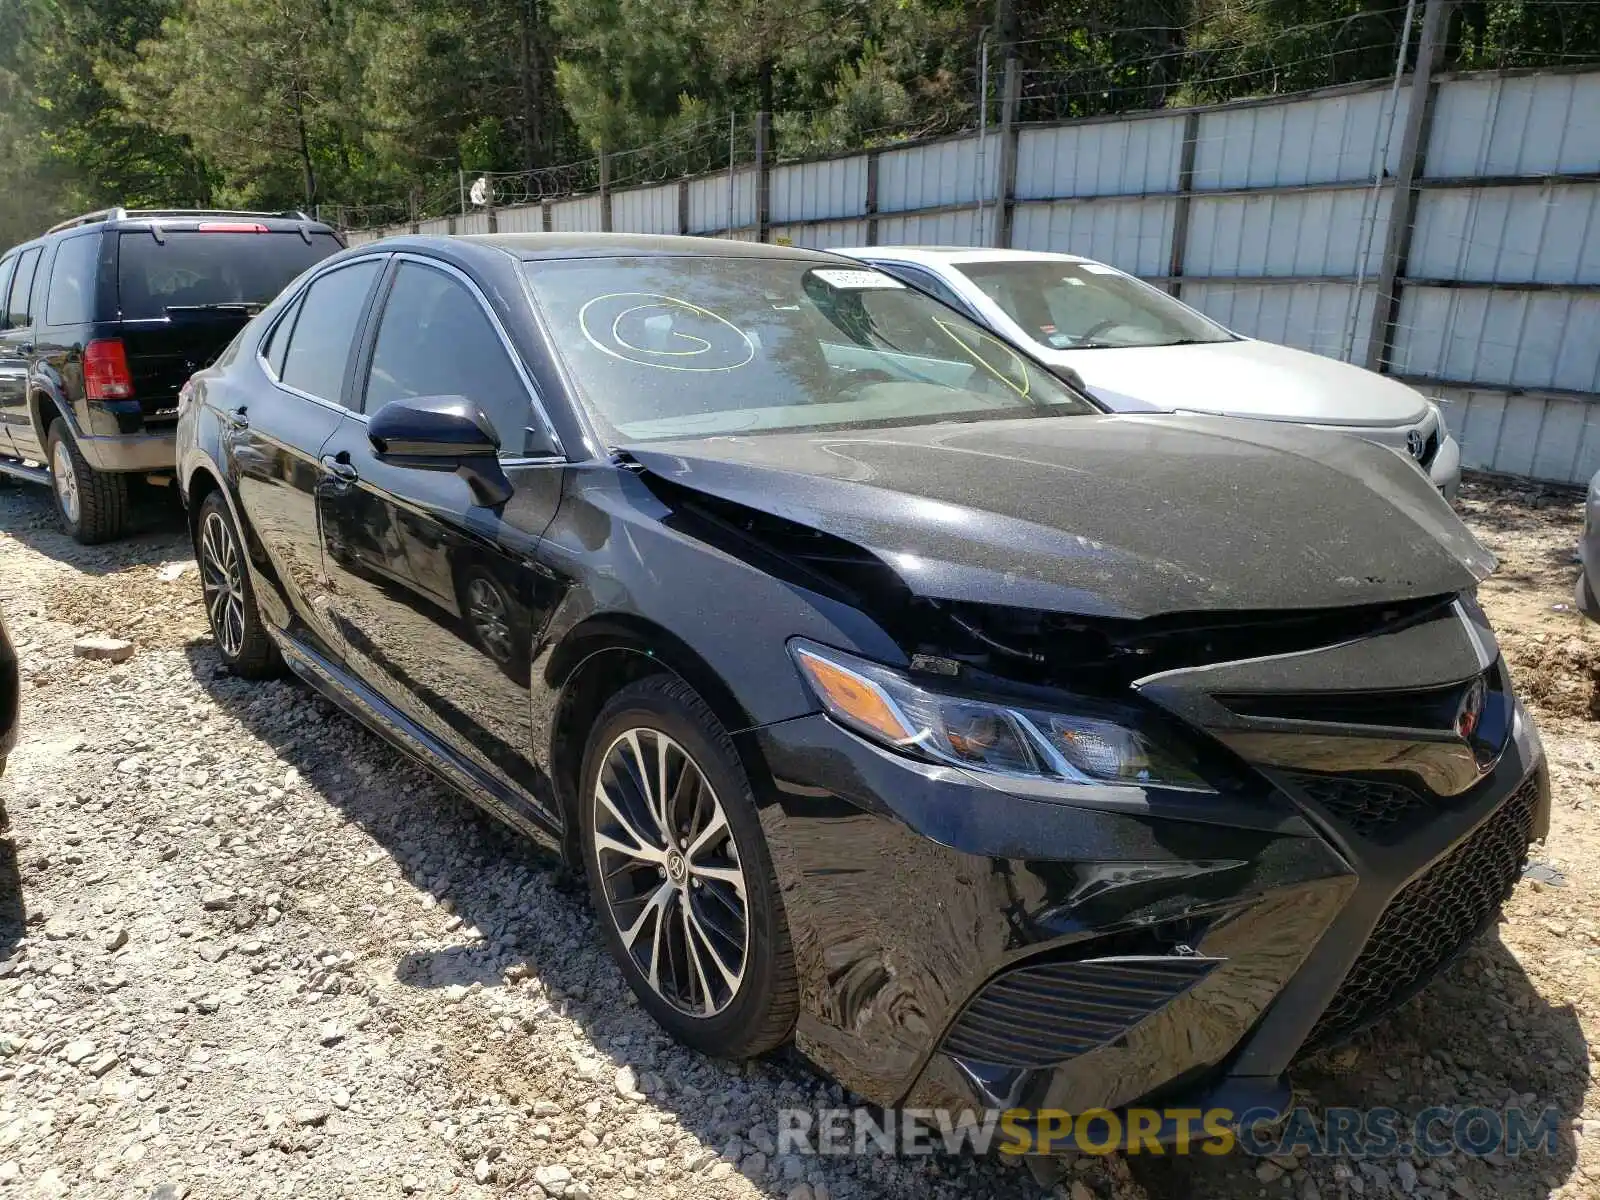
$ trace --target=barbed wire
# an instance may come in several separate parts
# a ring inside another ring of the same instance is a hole
[[[1241,32],[1240,25],[1271,9],[1275,0],[1230,0],[1203,13],[1204,22],[1118,26],[1081,23],[1073,29],[1025,37],[1011,44],[1020,59],[1018,122],[1034,123],[1144,111],[1305,90],[1328,84],[1377,80],[1391,75],[1405,33],[1402,3],[1253,33]],[[834,104],[782,111],[772,116],[766,157],[774,164],[923,141],[997,124],[1003,91],[1005,47],[991,45],[987,89],[980,89],[976,44],[971,62],[927,95],[844,95]],[[1458,8],[1445,66],[1452,67],[1564,65],[1600,60],[1600,3],[1595,0],[1486,0],[1473,8],[1470,23]],[[599,154],[530,170],[478,172],[425,179],[394,199],[351,204],[323,204],[320,209],[345,228],[364,229],[414,223],[478,209],[535,205],[593,193],[601,186],[602,166]],[[650,141],[609,153],[605,180],[611,189],[635,188],[750,166],[758,158],[758,117],[754,112],[695,115]],[[1148,52],[1131,56],[1112,52],[1140,35],[1152,38]],[[905,115],[890,117],[871,111],[878,102]],[[1162,44],[1161,37],[1191,39],[1180,45]],[[1529,44],[1517,45],[1513,35],[1528,31]]]

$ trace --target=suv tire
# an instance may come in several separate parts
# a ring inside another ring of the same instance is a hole
[[[51,492],[58,521],[63,531],[80,543],[87,545],[107,542],[120,536],[126,524],[128,497],[126,479],[121,474],[97,472],[82,455],[64,419],[56,418],[50,425],[47,443],[48,464],[51,474]]]

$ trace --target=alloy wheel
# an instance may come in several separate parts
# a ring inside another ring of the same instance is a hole
[[[55,492],[62,509],[70,524],[76,526],[80,520],[81,506],[79,483],[67,443],[64,438],[57,442],[51,457],[51,471]]]
[[[749,912],[746,880],[725,811],[701,768],[679,744],[657,730],[641,727],[624,731],[605,752],[595,785],[593,825],[596,866],[611,918],[626,950],[655,993],[679,1012],[698,1018],[711,1018],[731,1005],[743,982],[749,951]]]
[[[481,644],[499,663],[510,662],[513,653],[510,619],[504,596],[492,582],[481,577],[472,579],[467,588],[467,601],[468,619]]]
[[[202,527],[202,583],[211,625],[220,647],[227,657],[236,658],[242,650],[245,636],[244,621],[244,593],[240,558],[232,531],[221,513],[214,511],[207,514]]]

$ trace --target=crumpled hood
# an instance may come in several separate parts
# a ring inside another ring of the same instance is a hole
[[[1133,619],[1168,612],[1310,608],[1376,603],[1459,591],[1487,575],[1495,563],[1423,476],[1397,455],[1352,438],[1291,425],[1162,415],[1022,419],[841,432],[780,433],[644,443],[619,447],[648,471],[672,482],[843,538],[883,558],[921,596]]]
[[[1404,383],[1331,358],[1268,342],[1245,340],[1172,347],[1138,347],[1038,352],[1043,361],[1072,367],[1094,393],[1119,412],[1151,408],[1214,413],[1264,419],[1351,426],[1389,426],[1416,423],[1427,413],[1426,400],[1414,389]]]

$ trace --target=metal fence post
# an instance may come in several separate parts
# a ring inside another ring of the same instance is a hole
[[[764,243],[770,241],[771,210],[770,172],[771,168],[771,112],[762,111],[757,114],[756,141],[757,191],[756,202],[756,225],[757,241]]]
[[[1425,171],[1427,146],[1431,134],[1436,88],[1433,77],[1443,58],[1452,0],[1426,0],[1416,67],[1412,75],[1410,99],[1394,181],[1394,193],[1369,332],[1366,366],[1375,371],[1387,370],[1392,356],[1399,308],[1399,296],[1411,244],[1419,193],[1417,182]]]
[[[600,223],[601,231],[609,233],[612,229],[612,211],[610,181],[611,155],[602,147],[599,157],[599,177]]]
[[[866,226],[865,241],[868,246],[878,245],[878,205],[880,154],[876,149],[868,152],[866,162],[866,191],[865,204]]]
[[[680,236],[687,236],[690,231],[690,181],[686,178],[679,181],[677,198],[678,218],[678,232]]]
[[[1011,246],[1013,232],[1018,143],[1017,119],[1020,100],[1021,73],[1019,60],[1014,53],[1008,53],[1005,68],[1000,125],[999,160],[997,194],[992,245],[1006,249]]]
[[[1177,184],[1177,194],[1174,204],[1173,227],[1166,290],[1173,296],[1179,296],[1186,252],[1196,152],[1200,120],[1199,109],[1191,109],[1185,114]]]
[[[724,237],[732,238],[735,219],[736,180],[735,169],[737,129],[737,117],[736,112],[730,112],[730,121],[728,151],[727,192],[726,200],[727,222]]]

